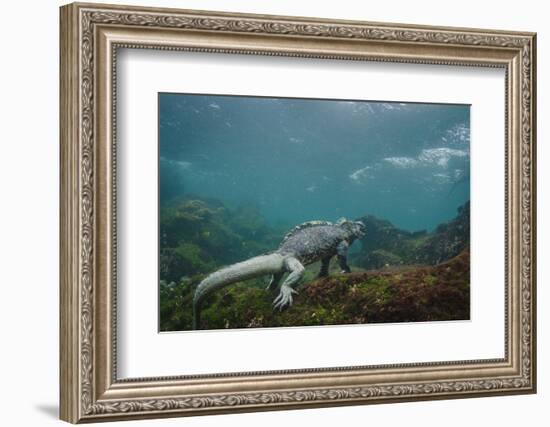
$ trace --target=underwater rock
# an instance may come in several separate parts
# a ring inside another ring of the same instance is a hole
[[[469,246],[470,236],[470,206],[469,201],[458,208],[457,216],[449,222],[439,225],[434,232],[429,233],[424,230],[412,232],[396,228],[391,222],[368,215],[359,219],[366,224],[367,234],[361,241],[361,250],[352,257],[352,263],[366,269],[377,269],[386,266],[410,265],[417,264],[436,265],[457,255]]]
[[[168,204],[160,207],[160,279],[167,281],[178,281],[182,276],[208,272],[222,266],[266,252],[276,246],[284,232],[269,227],[264,219],[255,207],[243,205],[233,210],[225,207],[221,202],[213,199],[204,199],[185,198],[174,199]]]
[[[391,266],[403,265],[403,260],[400,256],[386,250],[382,249],[376,249],[364,254],[359,255],[354,258],[354,263],[365,268],[374,269],[378,269]]]
[[[387,269],[336,275],[311,281],[300,286],[292,307],[282,312],[272,310],[272,295],[264,290],[265,283],[259,278],[253,285],[240,283],[209,296],[202,314],[202,328],[210,329],[298,326],[429,321],[466,320],[470,318],[470,290],[469,251],[466,249],[450,260],[435,266],[410,266],[395,270]],[[200,281],[199,276],[173,287],[165,286],[165,296],[173,299],[164,306],[161,327],[163,331],[191,329],[191,300],[194,289]]]
[[[170,248],[160,249],[159,266],[159,274],[161,278],[161,283],[164,282],[178,281],[180,278],[188,273],[186,270],[186,264],[182,257],[178,255],[174,249]]]
[[[418,262],[426,264],[436,264],[444,261],[456,255],[469,246],[470,240],[470,203],[469,201],[458,208],[458,215],[452,220],[446,223],[439,225],[434,232],[418,249]]]

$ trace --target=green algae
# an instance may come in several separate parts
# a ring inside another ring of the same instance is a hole
[[[446,263],[435,266],[415,266],[396,272],[382,270],[347,274],[334,274],[329,277],[315,279],[300,286],[293,305],[283,312],[273,310],[272,301],[277,294],[264,290],[269,278],[263,278],[233,285],[207,297],[203,306],[201,328],[206,329],[333,325],[458,320],[469,320],[469,252],[465,251]],[[170,286],[164,284],[164,294],[171,299],[170,307],[165,305],[161,311],[164,320],[160,330],[191,330],[191,302],[194,289],[201,279],[201,275]]]

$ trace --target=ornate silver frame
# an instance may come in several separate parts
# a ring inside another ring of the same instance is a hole
[[[90,4],[73,4],[61,7],[61,67],[60,98],[61,172],[60,386],[61,419],[74,423],[82,422],[343,405],[482,396],[536,392],[535,290],[536,247],[535,124],[535,33],[432,27],[289,17],[236,14]],[[504,359],[282,371],[167,378],[116,379],[116,259],[115,125],[116,52],[118,47],[143,48],[340,59],[503,67],[506,71],[506,177],[506,326]]]

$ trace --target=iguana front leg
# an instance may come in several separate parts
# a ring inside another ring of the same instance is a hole
[[[337,256],[340,268],[342,269],[341,273],[349,273],[352,271],[347,263],[347,256],[349,245],[349,243],[345,240],[343,240],[337,247]]]
[[[288,276],[281,286],[279,295],[275,299],[273,303],[274,305],[274,309],[279,309],[280,312],[285,308],[291,306],[293,301],[292,295],[298,293],[293,287],[298,284],[298,283],[303,276],[305,269],[298,259],[290,257],[284,261],[285,268],[290,272]]]

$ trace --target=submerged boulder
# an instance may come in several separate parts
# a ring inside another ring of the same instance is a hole
[[[439,225],[426,241],[418,247],[418,261],[425,264],[436,264],[442,262],[455,256],[465,249],[469,248],[470,240],[470,201],[459,207],[457,216],[449,222]]]
[[[429,233],[424,230],[411,232],[397,228],[391,222],[368,215],[359,219],[365,223],[367,230],[367,235],[361,241],[361,250],[352,256],[353,263],[365,269],[376,269],[388,266],[409,265],[414,264],[435,265],[456,256],[462,251],[469,247],[470,235],[470,204],[467,202],[459,207],[455,218],[448,222],[439,225],[433,232]]]
[[[224,206],[222,202],[212,199],[184,198],[172,200],[169,204],[160,207],[160,269],[160,279],[168,282],[177,281],[184,276],[210,272],[221,266],[240,261],[270,250],[278,244],[284,231],[271,229],[255,207],[243,205],[233,210]]]

